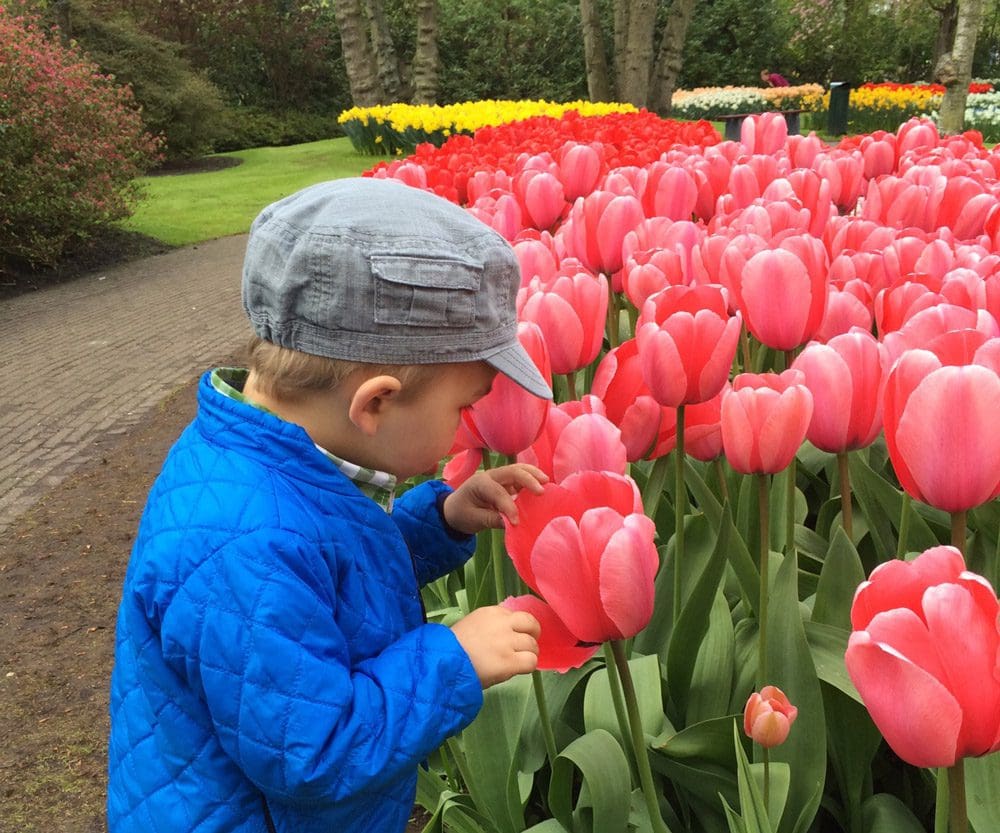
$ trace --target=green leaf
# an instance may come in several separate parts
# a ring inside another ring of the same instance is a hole
[[[794,554],[785,558],[778,570],[770,602],[768,660],[770,679],[762,682],[779,686],[798,709],[798,717],[785,743],[771,750],[771,760],[787,762],[792,770],[786,811],[778,828],[783,833],[801,833],[811,824],[820,803],[826,772],[826,724],[820,687],[802,620],[796,584],[797,560]]]
[[[715,764],[724,769],[735,769],[736,759],[732,745],[732,727],[734,722],[743,719],[738,715],[729,715],[696,723],[678,732],[658,738],[653,745],[654,753],[675,760],[701,760]]]
[[[530,676],[521,675],[485,690],[483,706],[475,721],[461,733],[461,743],[464,754],[459,762],[463,778],[476,807],[489,816],[500,833],[518,833],[524,828],[523,805],[517,778],[519,739],[526,721],[526,712],[532,697]]]
[[[1000,761],[1000,753],[995,753],[982,757],[965,759],[965,768],[968,818],[977,833],[994,833],[1000,829]]]
[[[629,764],[619,742],[605,730],[597,729],[578,738],[566,747],[557,757],[553,765],[548,795],[551,812],[563,827],[571,831],[584,830],[582,806],[592,809],[593,826],[589,828],[595,833],[626,830],[630,806],[631,784]],[[579,795],[574,801],[574,786],[577,771],[582,781]]]
[[[831,685],[823,685],[824,706],[829,729],[827,734],[828,752],[833,773],[838,783],[842,806],[848,817],[840,819],[843,829],[855,831],[861,830],[862,805],[867,795],[871,793],[872,764],[882,742],[882,737],[862,704]]]
[[[883,792],[872,796],[864,802],[862,823],[865,833],[926,833],[925,829],[909,809],[895,796]]]
[[[745,830],[749,833],[773,833],[774,829],[764,803],[762,792],[753,774],[748,760],[740,739],[739,728],[733,723],[734,746],[737,758],[737,769],[741,816]]]
[[[812,621],[837,626],[847,630],[851,629],[850,612],[856,589],[866,578],[861,560],[856,549],[847,536],[843,528],[838,528],[833,534],[820,576],[815,603],[813,607]]]
[[[662,701],[661,678],[658,657],[654,655],[632,657],[628,663],[633,678],[644,735],[656,736],[663,730],[664,720]],[[584,725],[587,732],[603,730],[614,736],[621,745],[631,744],[630,738],[622,738],[615,714],[607,668],[599,668],[593,672],[586,684],[583,709]]]
[[[709,615],[709,628],[702,641],[695,664],[688,696],[688,704],[684,720],[685,726],[728,714],[733,688],[735,652],[735,637],[731,614],[724,594],[721,588],[717,593]]]
[[[850,632],[834,626],[806,620],[803,624],[817,677],[824,682],[836,688],[858,703],[862,701],[847,672],[844,657]]]
[[[686,714],[688,705],[688,695],[696,663],[702,643],[709,628],[711,610],[722,580],[732,528],[731,524],[723,524],[700,574],[696,579],[692,576],[693,587],[685,599],[679,619],[671,635],[667,653],[667,677],[671,699],[677,709],[678,714]],[[689,549],[687,555],[694,555]]]
[[[695,465],[695,461],[686,455],[685,460],[685,482],[699,510],[704,514],[712,528],[718,528],[721,522],[722,510],[722,505],[715,493],[707,484],[701,473],[701,467]]]

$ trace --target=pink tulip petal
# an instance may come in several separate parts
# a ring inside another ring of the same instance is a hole
[[[651,519],[643,515],[632,515],[625,519],[624,526],[614,533],[604,549],[600,564],[600,594],[605,613],[617,629],[616,638],[627,638],[635,635],[648,624],[653,608],[653,583],[658,565],[658,559],[654,544],[655,527]]]
[[[596,653],[600,645],[581,646],[576,638],[572,635],[549,605],[537,597],[527,596],[509,597],[502,602],[502,606],[512,610],[518,610],[530,613],[537,619],[541,627],[539,639],[538,669],[565,672],[572,668],[579,667]]]
[[[552,457],[552,472],[556,481],[560,482],[573,473],[587,469],[597,471],[612,471],[618,474],[625,474],[627,463],[626,450],[621,438],[622,431],[601,414],[585,414],[572,420],[559,435]]]
[[[897,608],[907,608],[923,618],[922,600],[926,588],[939,584],[957,582],[965,568],[964,558],[956,548],[948,546],[938,546],[926,550],[910,562],[895,560],[884,562],[873,570],[869,579],[858,587],[852,604],[851,615],[852,630],[865,630],[874,616],[880,612]]]
[[[962,710],[947,688],[931,675],[899,654],[893,648],[876,642],[864,631],[855,631],[850,637],[845,657],[848,673],[861,696],[873,720],[894,752],[906,762],[919,767],[951,766],[955,763],[958,737],[962,722]]]
[[[1000,682],[995,675],[1000,638],[997,632],[995,607],[986,617],[966,588],[954,584],[942,584],[928,588],[924,596],[923,605],[931,638],[942,647],[940,654],[946,673],[944,681],[961,707],[964,718],[957,751],[960,756],[977,756],[989,751],[994,741],[1000,716]],[[958,646],[963,646],[961,651],[954,649]]]
[[[968,510],[996,497],[1000,490],[1000,436],[995,429],[995,421],[1000,409],[1000,377],[986,368],[974,365],[961,367],[949,366],[933,372],[912,391],[895,433],[895,444],[925,502],[949,512]]]
[[[759,424],[758,437],[760,461],[764,473],[777,473],[787,467],[791,462],[805,438],[811,418],[813,408],[811,395],[804,386],[793,386],[781,393],[773,403],[768,395],[768,411],[765,420]],[[758,397],[763,392],[757,391]]]
[[[597,564],[593,564],[589,556],[591,542],[584,539],[578,526],[570,517],[556,517],[548,523],[535,542],[531,555],[531,566],[538,584],[538,591],[577,639],[587,642],[601,642],[608,638],[607,624],[598,599],[599,576]]]

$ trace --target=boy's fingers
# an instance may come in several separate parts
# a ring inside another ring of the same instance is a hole
[[[522,611],[513,611],[510,624],[512,630],[518,633],[528,634],[537,639],[541,631],[541,626],[537,619],[529,613]]]

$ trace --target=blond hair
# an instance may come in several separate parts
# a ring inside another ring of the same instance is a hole
[[[246,348],[246,361],[255,378],[256,387],[266,395],[280,400],[293,401],[311,393],[335,389],[354,373],[362,371],[369,377],[383,374],[395,376],[402,384],[404,391],[414,392],[432,378],[440,369],[441,365],[383,365],[322,357],[279,346],[253,335]]]

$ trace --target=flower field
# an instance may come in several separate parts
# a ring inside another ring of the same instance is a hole
[[[431,830],[625,831],[916,833],[1000,829],[1000,682],[997,582],[1000,577],[1000,438],[993,423],[1000,408],[1000,154],[984,146],[977,132],[945,138],[927,118],[827,145],[815,136],[789,136],[783,117],[768,113],[745,121],[740,141],[723,142],[707,122],[670,122],[643,111],[584,115],[575,111],[486,126],[374,166],[366,175],[395,178],[461,204],[511,242],[520,263],[519,338],[555,389],[552,404],[531,396],[503,377],[466,413],[443,476],[456,484],[478,468],[516,459],[538,465],[551,477],[543,493],[518,496],[520,523],[484,536],[465,569],[424,589],[428,618],[448,624],[477,606],[498,603],[532,612],[542,624],[538,672],[489,688],[478,720],[438,751],[420,775],[417,799],[432,813]]]

